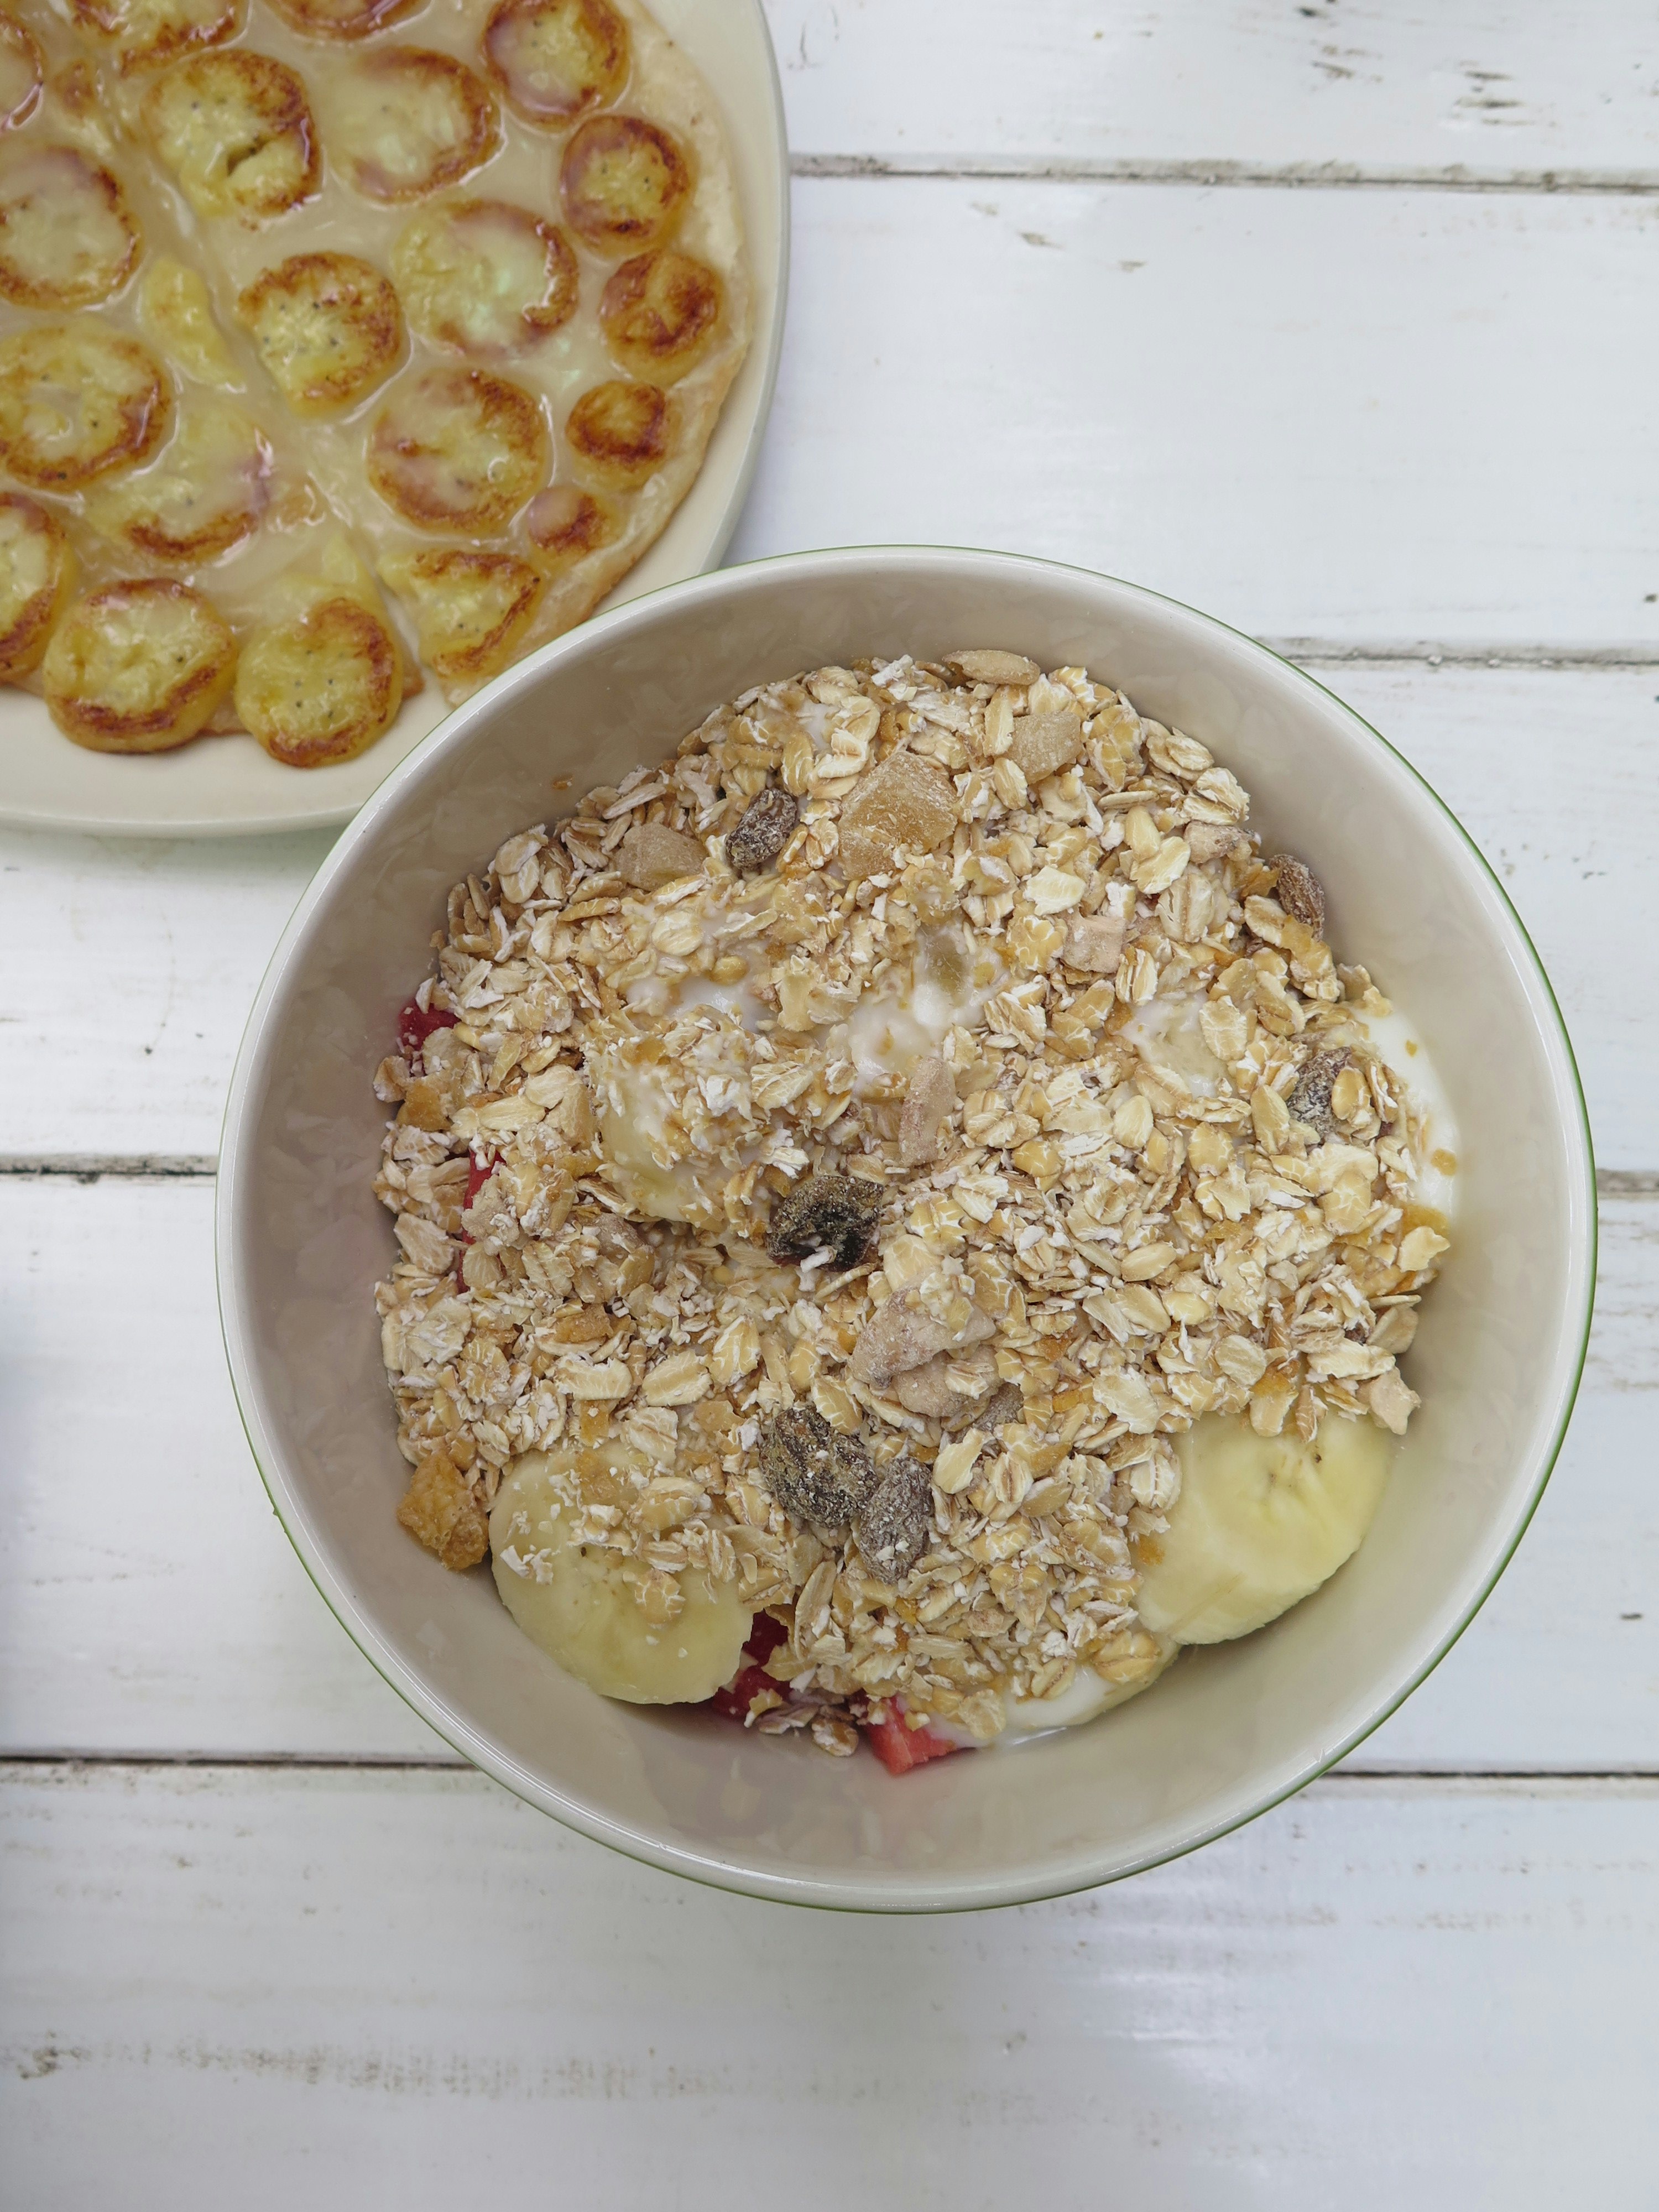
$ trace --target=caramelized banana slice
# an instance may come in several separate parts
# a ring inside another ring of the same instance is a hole
[[[629,47],[626,25],[607,0],[499,0],[486,24],[481,47],[485,67],[516,113],[530,125],[562,130],[618,97],[629,71]]]
[[[485,534],[504,527],[536,490],[548,470],[550,437],[538,401],[519,386],[480,369],[429,370],[401,387],[381,410],[369,440],[367,472],[376,492],[406,520],[424,530]]]
[[[526,531],[544,572],[554,575],[614,541],[621,532],[621,520],[610,501],[570,483],[550,485],[531,501],[526,515]]]
[[[605,482],[625,487],[641,483],[662,465],[672,447],[673,427],[668,396],[656,386],[615,380],[592,388],[577,400],[566,422],[566,438],[580,469]]]
[[[222,555],[257,530],[268,501],[272,464],[271,451],[254,424],[235,407],[213,401],[200,403],[186,415],[171,447],[157,467],[93,497],[88,518],[100,532],[163,565],[190,568]]]
[[[234,214],[253,222],[276,216],[316,192],[321,172],[317,131],[303,81],[288,65],[261,53],[239,49],[194,57],[173,68],[152,88],[144,100],[143,119],[155,147],[198,215],[208,217]]]
[[[145,753],[171,749],[198,735],[230,689],[236,664],[235,641],[228,625],[203,595],[181,583],[155,578],[112,584],[71,607],[53,635],[43,661],[44,696],[55,721],[73,741],[92,750],[120,753]]]
[[[493,156],[501,144],[500,115],[491,90],[465,64],[445,53],[397,46],[368,54],[347,65],[330,91],[330,144],[339,148],[358,191],[385,204],[416,199],[456,183]]]
[[[301,34],[321,40],[351,41],[360,40],[402,20],[419,4],[419,0],[270,0],[276,13]]]
[[[632,258],[616,270],[606,283],[599,307],[599,321],[611,354],[624,368],[658,382],[669,383],[685,374],[706,350],[720,321],[723,295],[720,277],[705,264],[680,252],[666,250]]]
[[[527,562],[509,554],[450,548],[436,548],[386,556],[380,564],[382,575],[410,605],[416,617],[422,659],[447,684],[470,685],[481,682],[506,665],[534,614],[545,587],[543,580]]]
[[[380,272],[356,257],[334,252],[298,254],[262,275],[238,297],[237,318],[250,331],[266,367],[295,412],[313,416],[337,411],[362,398],[389,375],[403,349],[404,326],[396,293]]]
[[[353,598],[339,597],[322,600],[306,612],[256,632],[243,651],[236,678],[235,702],[240,719],[269,754],[289,766],[314,767],[348,761],[368,749],[395,720],[402,699],[402,664],[395,641],[386,624]]]
[[[239,0],[70,0],[75,21],[112,49],[123,74],[155,69],[194,51],[219,45],[234,37],[240,27]]]
[[[12,151],[0,169],[0,295],[23,307],[62,310],[95,304],[112,295],[126,280],[140,252],[140,235],[119,183],[111,172],[66,144],[25,144]]]
[[[410,321],[424,337],[475,356],[492,356],[521,349],[559,328],[574,311],[580,289],[576,256],[558,228],[523,209],[496,200],[464,199],[439,207],[414,219],[398,239],[392,254],[392,270]]]
[[[663,128],[633,115],[605,114],[585,122],[569,140],[561,165],[560,188],[566,216],[578,237],[605,255],[636,252],[662,242],[679,222],[692,186],[688,158],[677,140]]]
[[[164,256],[151,263],[140,284],[138,297],[140,319],[175,368],[198,383],[237,390],[243,387],[216,319],[207,287],[199,275],[177,261]]]
[[[0,680],[12,681],[36,668],[46,651],[47,641],[72,590],[76,563],[65,532],[58,519],[24,494],[0,494]]]
[[[38,104],[44,79],[44,68],[40,50],[31,31],[11,13],[0,9],[0,129],[15,128],[27,119]]]
[[[18,332],[0,342],[0,463],[21,482],[37,489],[66,491],[141,461],[158,446],[168,423],[170,394],[161,368],[142,344],[94,326],[45,325]]]

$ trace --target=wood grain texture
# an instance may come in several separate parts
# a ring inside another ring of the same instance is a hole
[[[798,180],[790,318],[771,429],[732,558],[823,545],[901,541],[994,546],[1040,554],[1133,578],[1261,635],[1606,647],[1659,641],[1659,526],[1631,492],[1632,457],[1649,449],[1651,360],[1659,348],[1659,200],[1413,191],[1227,191],[1006,180]]]
[[[224,1091],[250,1003],[283,922],[328,843],[324,836],[169,846],[0,834],[0,928],[30,957],[13,964],[0,1023],[0,1158],[210,1156],[217,1150]],[[1608,957],[1619,942],[1659,940],[1659,876],[1652,868],[1651,750],[1659,734],[1659,670],[1554,670],[1322,664],[1314,672],[1384,732],[1429,778],[1482,845],[1534,935],[1563,1002],[1586,1082],[1601,1164],[1618,1170],[1659,1167],[1659,1141],[1651,1103],[1659,1093],[1659,974]],[[421,973],[420,949],[411,948],[410,982]]]
[[[1186,163],[1237,172],[1334,169],[1357,176],[1453,173],[1488,183],[1519,177],[1659,179],[1659,52],[1646,0],[1599,0],[1593,19],[1526,0],[1452,0],[1434,8],[1399,6],[1391,0],[1146,0],[1133,7],[1087,0],[952,0],[943,36],[940,9],[924,0],[765,0],[785,87],[791,146],[798,159],[851,155],[901,162],[1003,167],[1043,163],[1111,165],[1136,171]]]
[[[781,2190],[805,2212],[860,2203],[986,2212],[1031,2200],[1069,2209],[1127,2201],[1194,2208],[1508,2212],[1582,2197],[1620,2212],[1650,2205],[1659,2127],[1649,2066],[1659,2014],[1650,1959],[1659,1932],[1659,1800],[1652,1785],[1327,1784],[1200,1854],[1109,1891],[970,1918],[877,1922],[728,1898],[606,1856],[471,1775],[12,1770],[0,1794],[10,1939],[0,2024],[9,2197],[31,2212],[81,2212],[91,2203],[200,2212],[321,2203],[443,2208],[477,2198],[724,2212],[735,2191]]]
[[[0,1246],[14,1256],[0,1279],[10,1455],[0,1501],[0,1752],[398,1758],[447,1754],[349,1644],[307,1580],[270,1509],[238,1422],[219,1340],[212,1277],[210,1184],[39,1182],[0,1178]],[[1437,1673],[1356,1756],[1368,1768],[1659,1769],[1659,1504],[1650,1476],[1659,1369],[1659,1199],[1607,1206],[1601,1297],[1593,1352],[1573,1429],[1537,1519],[1492,1600]],[[386,1542],[410,1541],[392,1520],[397,1484],[387,1488]]]

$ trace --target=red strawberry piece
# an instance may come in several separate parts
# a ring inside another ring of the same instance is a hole
[[[730,1684],[714,1692],[709,1702],[716,1711],[726,1717],[741,1723],[746,1721],[752,1700],[763,1692],[781,1694],[780,1684],[758,1664],[743,1668]]]
[[[866,1731],[872,1748],[890,1774],[901,1775],[934,1759],[945,1757],[964,1747],[936,1735],[926,1729],[912,1729],[895,1713],[883,1720],[866,1723]]]
[[[398,1045],[403,1056],[412,1065],[419,1056],[426,1039],[437,1030],[456,1026],[457,1016],[435,1008],[423,1010],[412,997],[399,1011],[398,1027]]]
[[[787,1631],[768,1613],[761,1613],[754,1616],[750,1634],[744,1648],[746,1653],[757,1662],[763,1662],[777,1649],[787,1641]]]

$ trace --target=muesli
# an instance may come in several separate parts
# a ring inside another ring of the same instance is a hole
[[[377,1294],[402,1451],[415,1470],[398,1518],[449,1568],[492,1562],[503,1601],[535,1640],[596,1690],[637,1702],[712,1702],[764,1734],[803,1730],[835,1755],[868,1741],[895,1771],[952,1750],[1088,1718],[1152,1683],[1182,1644],[1249,1633],[1318,1587],[1363,1540],[1417,1399],[1398,1369],[1443,1254],[1455,1161],[1425,1062],[1407,1086],[1375,1041],[1392,1012],[1364,968],[1334,959],[1316,871],[1251,833],[1248,793],[1201,743],[1150,720],[1087,672],[982,649],[817,669],[720,707],[665,762],[586,794],[566,821],[523,830],[450,894],[447,927],[375,1085],[392,1106],[376,1191],[395,1215],[400,1258]]]

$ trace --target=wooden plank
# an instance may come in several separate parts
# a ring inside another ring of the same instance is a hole
[[[1090,0],[952,0],[945,35],[939,10],[912,0],[765,0],[785,87],[791,146],[799,161],[848,155],[908,163],[1010,167],[1059,162],[1157,173],[1176,164],[1249,172],[1330,168],[1351,176],[1458,173],[1475,179],[1659,177],[1659,80],[1650,10],[1642,0],[1601,0],[1593,21],[1522,0],[1453,0],[1431,9],[1404,9],[1381,0],[1285,6],[1267,0],[1177,0],[1109,9]]]
[[[0,2087],[12,2201],[48,2212],[105,2203],[217,2212],[229,2173],[245,2212],[306,2203],[444,2206],[477,2196],[715,2212],[771,2174],[806,2211],[851,2203],[980,2209],[1026,2202],[1035,2171],[1051,2204],[1140,2201],[1194,2208],[1455,2205],[1489,2212],[1582,2196],[1622,2208],[1648,2203],[1659,2132],[1650,2062],[1659,2014],[1650,1957],[1659,1932],[1659,1796],[1653,1785],[1325,1784],[1205,1852],[1111,1890],[962,1921],[812,1914],[696,1889],[572,1838],[474,1775],[13,1769],[1,1796],[9,1921]]]
[[[794,287],[772,429],[732,556],[886,540],[1006,546],[1132,576],[1260,635],[1606,647],[1659,639],[1659,551],[1651,513],[1630,498],[1630,456],[1647,450],[1650,404],[1647,368],[1659,337],[1659,205],[1652,199],[1321,190],[1231,191],[1003,179],[797,181]]]
[[[217,1148],[224,1088],[256,983],[294,901],[326,846],[321,838],[163,847],[0,834],[0,929],[30,956],[12,964],[1,1030],[7,1078],[0,1085],[0,1157],[211,1155]],[[1659,1093],[1659,973],[1609,957],[1610,947],[1659,940],[1659,876],[1650,866],[1654,809],[1644,750],[1659,733],[1659,671],[1336,665],[1315,672],[1386,733],[1443,793],[1499,869],[1558,986],[1581,1058],[1602,1164],[1617,1170],[1659,1167],[1651,1102]]]
[[[213,1304],[210,1186],[204,1182],[36,1182],[0,1178],[0,1342],[8,1347],[9,1465],[0,1498],[0,1752],[441,1757],[442,1747],[380,1680],[324,1608],[271,1515],[235,1416]],[[1608,1205],[1596,1340],[1573,1431],[1534,1525],[1487,1607],[1437,1674],[1358,1754],[1370,1766],[1605,1770],[1656,1766],[1653,1715],[1659,1695],[1659,1500],[1650,1477],[1652,1410],[1659,1384],[1659,1200]],[[387,1494],[386,1543],[408,1541],[393,1523]]]

